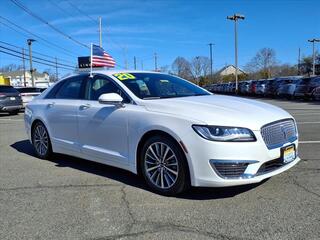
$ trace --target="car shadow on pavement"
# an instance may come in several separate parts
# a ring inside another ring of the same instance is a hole
[[[41,160],[44,161],[50,161],[56,164],[56,167],[67,167],[93,174],[108,178],[122,183],[128,185],[148,191],[151,191],[144,182],[142,178],[128,171],[98,163],[66,155],[60,154],[54,154],[50,160]],[[177,196],[177,198],[195,200],[217,199],[233,197],[240,194],[251,190],[262,184],[267,181],[262,182],[258,184],[245,185],[234,187],[210,188],[192,188],[188,191]],[[28,140],[23,140],[14,143],[10,146],[19,152],[26,154],[33,157],[36,157],[33,147]]]

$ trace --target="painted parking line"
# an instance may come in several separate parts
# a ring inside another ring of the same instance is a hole
[[[319,144],[320,142],[320,141],[299,141],[299,144]]]
[[[300,116],[307,115],[313,115],[320,114],[320,112],[310,112],[312,113],[308,112],[306,113],[292,113],[292,115],[296,116],[300,115],[298,116],[302,115]]]
[[[316,122],[297,122],[297,124],[320,124],[320,121]]]
[[[16,119],[4,118],[0,118],[0,121],[18,121],[16,122],[25,121],[22,119]]]

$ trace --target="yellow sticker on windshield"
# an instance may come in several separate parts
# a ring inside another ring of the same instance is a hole
[[[133,75],[129,73],[116,73],[118,74],[113,74],[113,76],[114,76],[118,79],[122,81],[122,80],[135,79],[137,78]]]

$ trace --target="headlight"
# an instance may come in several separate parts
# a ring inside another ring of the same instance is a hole
[[[192,125],[193,129],[202,137],[208,140],[215,141],[221,141],[242,142],[247,142],[256,141],[256,139],[252,131],[246,128],[232,127],[214,126],[210,126]]]

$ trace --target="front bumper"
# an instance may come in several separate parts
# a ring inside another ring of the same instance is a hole
[[[201,179],[197,182],[201,185],[198,186],[216,187],[220,187],[233,186],[251,184],[258,183],[266,179],[279,174],[289,169],[298,163],[301,159],[297,156],[293,161],[285,165],[267,173],[263,174],[252,173],[246,173],[249,172],[256,172],[253,168],[257,168],[259,169],[262,164],[257,164],[257,166],[249,166],[243,177],[226,179],[222,178],[223,181],[220,180],[216,181]]]
[[[289,169],[299,162],[300,158],[296,157],[293,161],[271,171],[263,173],[259,171],[262,165],[273,160],[281,158],[281,148],[294,144],[296,151],[298,157],[298,140],[291,143],[289,142],[278,148],[272,149],[268,149],[259,131],[253,131],[258,141],[254,142],[215,142],[206,140],[197,135],[190,134],[190,136],[186,136],[184,143],[188,151],[187,158],[189,166],[191,179],[191,184],[194,186],[211,187],[221,187],[241,185],[256,183],[275,175],[279,174]],[[211,164],[213,160],[229,163],[234,162],[250,162],[241,176],[237,178],[225,178],[218,173]]]

